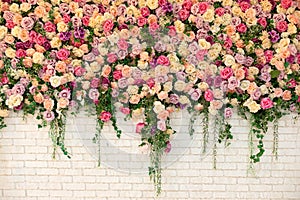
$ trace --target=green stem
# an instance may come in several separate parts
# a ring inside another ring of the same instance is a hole
[[[249,143],[248,141],[249,155],[249,163],[247,173],[250,174],[255,175],[254,160],[253,162],[252,155],[254,155],[254,140],[253,142],[255,135],[253,129],[254,129],[253,124],[253,116],[251,116],[250,123],[251,123],[250,130],[248,135],[248,139]]]
[[[206,110],[204,111],[203,126],[203,146],[202,153],[206,153],[208,140],[209,134],[209,129],[208,131],[209,123],[209,114],[208,110]]]
[[[272,152],[274,156],[275,154],[275,159],[278,160],[278,136],[279,138],[278,133],[278,129],[279,123],[278,125],[279,121],[278,123],[279,119],[277,118],[275,118],[273,126],[273,150]]]

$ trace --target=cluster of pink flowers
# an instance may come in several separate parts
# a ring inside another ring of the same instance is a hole
[[[0,99],[0,118],[7,117],[9,110],[23,110],[28,113],[39,112],[45,121],[50,121],[60,116],[61,112],[76,105],[95,105],[101,107],[98,118],[104,122],[110,121],[114,116],[111,106],[101,103],[104,97],[111,103],[116,99],[122,103],[121,111],[132,116],[142,116],[144,111],[144,100],[152,97],[152,103],[157,129],[168,135],[174,133],[167,121],[174,109],[190,107],[199,111],[206,109],[215,116],[222,109],[226,118],[232,115],[232,107],[237,106],[246,108],[250,113],[258,113],[277,108],[299,111],[300,93],[299,67],[300,61],[300,6],[297,1],[287,0],[211,0],[204,2],[189,0],[153,0],[149,1],[141,0],[70,1],[50,1],[25,0],[18,3],[8,0],[2,0],[0,4],[1,19],[0,24]],[[137,132],[141,132],[146,123],[142,122],[137,125]]]

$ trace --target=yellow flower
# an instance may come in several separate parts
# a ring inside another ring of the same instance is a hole
[[[9,110],[4,109],[0,109],[0,117],[8,117],[9,114]]]
[[[203,15],[203,17],[204,21],[208,22],[212,22],[214,19],[214,10],[212,9],[208,9]]]
[[[270,40],[268,39],[266,39],[262,41],[262,45],[263,49],[267,49],[271,47],[272,45]]]
[[[1,40],[6,36],[8,31],[7,27],[3,26],[0,26],[0,40]]]
[[[139,0],[138,3],[139,7],[145,7],[147,4],[147,0]]]
[[[57,28],[58,32],[64,32],[68,31],[68,25],[67,24],[63,22],[59,22],[57,25]]]
[[[232,6],[233,2],[232,0],[223,0],[222,3],[222,5],[223,7],[228,6]]]
[[[33,55],[33,62],[39,64],[43,64],[44,59],[44,55],[43,54],[39,52],[35,52]]]
[[[289,34],[293,34],[297,33],[297,27],[293,24],[289,23],[291,24],[288,24],[288,30],[287,31]]]
[[[185,24],[178,20],[174,22],[175,28],[178,33],[183,33],[185,29]]]
[[[52,48],[57,48],[61,47],[62,43],[60,39],[58,37],[54,37],[51,41],[50,43]]]
[[[74,48],[72,52],[73,52],[73,54],[77,57],[81,57],[85,54],[84,53],[81,49],[77,48]]]
[[[209,49],[211,46],[211,44],[204,39],[199,39],[198,42],[200,49]]]
[[[254,101],[251,101],[247,107],[248,107],[251,113],[255,113],[258,112],[259,109],[260,111],[261,107],[261,106]]]
[[[75,16],[81,18],[83,17],[83,9],[81,8],[79,8],[75,10]]]
[[[11,6],[10,4],[9,10],[14,13],[18,13],[19,11],[19,5],[15,3],[14,2]]]
[[[242,16],[244,14],[241,9],[241,8],[237,6],[233,6],[232,8],[232,12],[234,16]]]
[[[11,34],[15,37],[18,37],[19,33],[21,30],[22,29],[18,26],[16,26],[11,30]],[[0,32],[1,33],[1,29]],[[0,35],[1,35],[2,34],[0,34]]]
[[[11,58],[15,58],[16,54],[16,51],[10,47],[6,49],[5,54],[7,57],[13,59]]]
[[[256,12],[253,8],[248,8],[250,9],[246,10],[245,15],[246,18],[255,18]]]
[[[259,73],[259,69],[256,67],[249,67],[249,70],[248,71],[249,75],[257,75]]]
[[[21,11],[26,12],[30,10],[31,9],[31,5],[28,3],[25,2],[20,5],[20,9]]]
[[[9,97],[6,101],[6,105],[11,109],[13,109],[15,107],[20,105],[23,100],[23,96],[19,94],[14,94],[10,96]]]
[[[257,20],[254,16],[253,18],[247,18],[246,23],[247,26],[252,26],[257,25]]]
[[[146,3],[147,1],[147,6],[152,10],[156,9],[158,6],[158,0],[147,0]]]
[[[267,0],[264,0],[260,2],[261,6],[262,6],[262,10],[265,12],[270,12],[272,8],[272,4]]]

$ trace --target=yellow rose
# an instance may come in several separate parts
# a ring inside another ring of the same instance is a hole
[[[81,49],[75,47],[72,52],[73,52],[73,54],[77,57],[81,57],[85,54],[84,53]]]
[[[247,18],[246,23],[247,26],[252,26],[257,25],[257,20],[254,16],[253,18]]]
[[[244,14],[241,9],[241,8],[237,6],[233,6],[232,8],[232,12],[234,16],[242,16]]]
[[[223,7],[228,6],[232,6],[233,2],[232,0],[223,0],[222,3],[222,5]]]
[[[52,48],[60,48],[62,44],[61,40],[57,37],[54,37],[50,42]]]
[[[31,5],[28,3],[25,2],[21,4],[20,9],[21,11],[26,12],[30,10],[31,9]]]
[[[9,97],[6,101],[6,105],[11,109],[13,109],[15,107],[19,106],[23,100],[23,96],[19,94],[14,94],[10,96]]]
[[[262,8],[263,11],[266,12],[270,12],[272,9],[272,5],[268,0],[264,0],[260,2],[260,4]]]
[[[60,0],[51,0],[51,4],[54,5],[59,5],[60,4]]]
[[[8,117],[9,113],[9,111],[5,109],[0,109],[0,117]]]
[[[288,30],[287,31],[289,34],[293,34],[297,33],[297,27],[293,24],[289,23],[291,24],[288,24]]]
[[[0,40],[1,40],[6,36],[8,31],[7,27],[3,26],[0,26]]]
[[[35,52],[33,55],[33,62],[39,64],[43,64],[44,59],[44,55],[43,54],[39,52]]]
[[[19,11],[19,5],[15,3],[14,2],[11,6],[10,4],[9,10],[14,13],[18,13]]]
[[[188,97],[183,95],[182,94],[179,98],[179,102],[182,104],[187,105],[185,104],[190,104],[190,101]]]
[[[232,16],[231,15],[226,13],[226,14],[223,15],[222,18],[218,17],[221,19],[222,19],[222,24],[226,26],[230,24],[232,19]]]
[[[63,22],[59,22],[58,24],[57,22],[57,28],[58,32],[64,32],[68,31],[68,25],[67,24]]]
[[[139,7],[145,7],[147,4],[147,0],[139,0],[138,3]]]
[[[201,82],[198,84],[198,88],[203,92],[206,91],[209,87],[209,85],[205,82]]]
[[[174,22],[175,28],[178,33],[183,33],[185,28],[184,22],[183,24],[182,22],[178,20]]]
[[[179,91],[183,91],[185,89],[186,85],[187,84],[183,81],[179,80],[176,82],[175,81],[174,88],[175,90]]]
[[[249,67],[249,70],[248,71],[249,75],[257,75],[259,73],[259,69],[256,67]]]
[[[254,101],[251,101],[247,107],[248,107],[251,113],[255,113],[258,112],[259,109],[260,111],[261,107],[261,106]]]
[[[152,10],[156,9],[158,6],[158,0],[147,0],[146,2],[148,7]]]
[[[72,1],[70,0],[60,0],[65,3],[70,3]]]
[[[77,8],[75,11],[75,16],[81,18],[83,17],[83,9],[81,8]]]
[[[224,64],[227,66],[231,66],[235,64],[235,58],[231,55],[226,55],[224,59]]]
[[[15,58],[16,54],[16,51],[10,47],[6,49],[5,54],[7,57],[13,59],[11,58]]]
[[[198,42],[200,49],[205,49],[206,50],[210,49],[211,45],[211,44],[204,39],[199,39]]]
[[[18,26],[16,26],[11,30],[11,34],[15,37],[18,37],[19,33],[21,30],[22,29]]]
[[[203,18],[205,22],[212,22],[214,19],[214,10],[213,9],[209,9],[203,14]]]

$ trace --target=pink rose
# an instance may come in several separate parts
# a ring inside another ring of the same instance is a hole
[[[155,22],[156,23],[151,23],[149,27],[150,31],[155,31],[160,28],[159,24]]]
[[[183,4],[182,3],[182,8],[186,10],[190,10],[193,4],[194,3],[190,0],[185,0]]]
[[[112,30],[114,26],[114,24],[112,20],[109,19],[107,20],[103,23],[103,28],[104,32],[108,32]]]
[[[144,17],[138,17],[138,21],[137,19],[138,23],[138,26],[142,27],[143,26],[147,23],[147,19]]]
[[[34,20],[30,17],[24,17],[21,22],[21,26],[26,30],[31,30],[33,28],[34,24]]]
[[[267,24],[267,21],[265,17],[260,18],[258,19],[258,23],[265,28],[266,28]]]
[[[144,17],[146,17],[150,15],[150,11],[148,7],[143,7],[139,10],[141,11],[141,15]]]
[[[244,24],[243,23],[239,24],[237,27],[236,25],[236,29],[238,32],[245,33],[247,30],[247,26]]]
[[[29,34],[30,41],[36,41],[37,36],[38,36],[37,32],[33,31],[30,31]]]
[[[163,110],[165,111],[160,112],[157,117],[158,119],[162,120],[166,120],[169,116],[169,112],[167,110]]]
[[[180,10],[179,13],[178,13],[181,20],[184,21],[187,19],[188,19],[189,15],[190,15],[189,11],[182,9],[184,10]]]
[[[10,20],[6,21],[6,22],[5,26],[9,29],[15,28],[14,27],[15,25],[13,21]]]
[[[66,22],[66,24],[70,22],[71,21],[71,17],[69,15],[65,14],[64,16],[63,14],[63,20],[65,24]]]
[[[292,80],[288,81],[286,85],[289,87],[287,88],[295,88],[297,84],[296,80],[294,79],[290,79]]]
[[[45,23],[44,26],[44,30],[47,32],[55,32],[56,30],[56,28],[54,24],[49,21]]]
[[[199,89],[191,89],[189,92],[190,95],[192,100],[197,101],[198,101],[199,97],[200,99],[201,94],[201,90]]]
[[[268,109],[273,107],[273,103],[271,99],[268,97],[266,97],[262,99],[260,103],[260,104],[263,110],[264,109]]]
[[[154,87],[155,85],[155,80],[153,78],[149,78],[146,82],[147,84],[150,89]]]
[[[89,17],[88,16],[84,16],[82,19],[82,22],[84,26],[88,26],[89,24]]]
[[[121,107],[120,110],[123,114],[128,115],[130,114],[130,109],[126,107]]]
[[[221,76],[223,79],[227,79],[233,75],[233,69],[229,67],[225,67],[225,68],[221,70]]]
[[[216,15],[221,16],[223,16],[225,13],[225,9],[221,7],[217,8],[215,11]]]
[[[17,58],[21,58],[26,56],[26,51],[22,49],[18,49],[16,52],[16,56]]]
[[[204,14],[207,10],[209,6],[210,5],[206,2],[200,2],[199,5],[199,12],[200,14]]]
[[[99,118],[104,122],[108,122],[111,118],[112,117],[111,113],[107,111],[103,111],[100,115]]]
[[[241,1],[243,2],[239,3],[241,9],[244,13],[247,9],[249,9],[251,5],[247,2],[245,1]]]
[[[167,127],[166,129],[166,125],[165,121],[159,120],[157,123],[157,128],[162,131],[166,131]]]
[[[171,151],[171,144],[168,140],[166,143],[166,147],[165,152],[168,153]]]
[[[230,49],[232,46],[232,40],[228,37],[227,37],[224,42],[224,46],[226,49]]]
[[[264,53],[265,59],[266,57],[266,62],[270,62],[272,60],[273,56],[273,51],[271,50],[266,50]]]
[[[210,102],[211,101],[212,101],[214,97],[213,96],[213,92],[209,89],[205,91],[204,96],[205,100]]]
[[[230,118],[232,116],[233,112],[231,108],[227,107],[226,109],[225,107],[224,114],[225,118]]]
[[[281,6],[285,9],[287,9],[292,6],[293,1],[291,0],[281,0]]]
[[[141,133],[141,132],[145,125],[145,123],[141,122],[137,124],[136,127],[136,133]]]
[[[3,76],[1,78],[1,83],[4,84],[8,84],[9,83],[9,79],[8,78],[5,73],[4,75],[3,73]]]
[[[113,78],[116,80],[120,80],[118,79],[122,78],[122,71],[120,70],[115,70],[113,73]]]
[[[39,36],[38,34],[35,38],[35,43],[40,44],[38,45],[43,45],[47,40],[45,37],[39,34]]]
[[[170,61],[169,61],[168,57],[164,56],[165,55],[160,55],[157,60],[157,64],[161,65],[165,65],[166,66],[170,65]]]
[[[285,32],[287,30],[288,26],[286,21],[279,21],[276,25],[276,29],[280,32]]]
[[[68,50],[64,48],[63,48],[58,51],[56,53],[57,58],[61,60],[65,60],[68,59],[69,55],[70,57],[70,53],[69,50]]]
[[[90,84],[91,88],[98,88],[100,84],[100,79],[98,78],[94,78],[92,79]]]
[[[109,53],[107,56],[107,61],[110,63],[115,63],[113,62],[117,61],[118,58],[116,54],[112,53]]]
[[[117,43],[118,48],[122,50],[127,50],[128,48],[128,44],[126,40],[122,38],[120,39],[119,40]]]
[[[168,26],[169,32],[168,30],[168,35],[171,36],[171,37],[176,35],[176,30],[175,26]]]
[[[85,69],[80,66],[76,66],[74,70],[75,77],[76,76],[81,76],[87,71]]]

